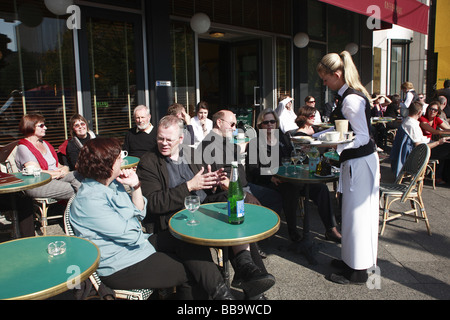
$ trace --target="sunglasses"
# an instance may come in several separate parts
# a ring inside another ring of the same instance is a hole
[[[276,120],[269,120],[267,121],[262,121],[261,124],[268,125],[270,123],[271,124],[275,124],[276,122]]]
[[[236,125],[235,121],[234,123],[233,121],[232,123],[224,119],[219,119],[229,124],[231,128],[232,127],[235,127]]]
[[[43,128],[45,127],[45,123],[41,123],[41,124],[36,125],[36,127]]]
[[[86,123],[82,122],[80,123],[74,124],[74,127],[77,128],[82,127],[86,127]]]
[[[310,103],[315,103],[317,101],[314,100],[312,101],[307,101]]]
[[[433,108],[428,109],[431,111],[429,112],[437,112],[440,110]]]

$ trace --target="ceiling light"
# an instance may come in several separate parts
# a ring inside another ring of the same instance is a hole
[[[225,36],[225,33],[219,32],[210,32],[210,37],[217,38],[221,38]]]

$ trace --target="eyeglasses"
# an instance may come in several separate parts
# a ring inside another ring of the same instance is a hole
[[[82,122],[80,123],[78,123],[74,124],[74,126],[75,128],[86,127],[86,123]]]
[[[228,121],[224,119],[219,119],[229,124],[231,128],[232,127],[235,127],[236,125],[236,123],[235,122],[231,123]]]
[[[36,125],[36,127],[43,128],[45,127],[45,123],[41,123],[41,124]]]
[[[312,101],[308,101],[308,103],[315,103],[317,101],[314,100]]]
[[[429,108],[430,112],[438,112],[439,110],[435,108],[430,108],[430,110]]]
[[[276,120],[269,120],[267,121],[262,121],[261,124],[268,125],[270,123],[271,124],[275,124],[276,122]]]

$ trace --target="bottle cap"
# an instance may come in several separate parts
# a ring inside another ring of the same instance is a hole
[[[233,167],[237,167],[238,166],[238,162],[236,161],[232,161],[231,164]]]

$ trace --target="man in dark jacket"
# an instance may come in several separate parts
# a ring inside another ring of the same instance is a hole
[[[199,195],[202,203],[220,201],[227,201],[226,193],[220,189],[220,183],[225,176],[223,168],[212,172],[210,166],[204,167],[202,163],[194,164],[187,154],[189,149],[182,149],[182,143],[184,138],[183,131],[183,122],[175,116],[169,115],[161,119],[157,132],[157,149],[153,152],[146,153],[141,159],[137,169],[137,173],[141,181],[143,194],[148,200],[147,209],[148,215],[159,218],[154,220],[156,233],[167,228],[169,218],[176,212],[184,208],[184,197],[193,194]],[[235,269],[236,277],[240,279],[242,287],[247,296],[251,298],[259,296],[275,284],[275,278],[266,271],[259,255],[250,254],[251,244],[244,244],[237,246],[233,246],[230,251],[232,255],[232,263]],[[255,257],[260,260],[254,262]]]

